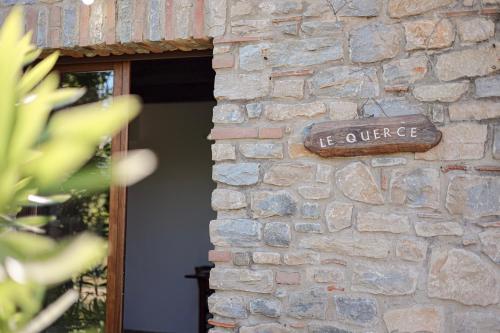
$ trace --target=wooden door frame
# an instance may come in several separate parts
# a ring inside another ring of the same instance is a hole
[[[116,186],[111,186],[109,200],[109,220],[108,243],[107,274],[106,307],[105,332],[110,333],[117,333],[122,332],[123,318],[124,282],[125,235],[126,231],[126,209],[127,191],[126,187]],[[120,61],[116,62],[106,62],[56,65],[55,70],[61,73],[70,72],[113,71],[113,96],[125,95],[130,93],[130,61]],[[128,126],[125,126],[112,140],[112,153],[126,152],[128,148]]]

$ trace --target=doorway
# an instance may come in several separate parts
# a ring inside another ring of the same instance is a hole
[[[213,84],[214,74],[211,68],[211,58],[199,58],[131,62],[131,93],[141,96],[144,104],[142,114],[128,127],[129,149],[152,148],[159,160],[159,166],[152,176],[128,189],[127,200],[127,212],[123,327],[125,332],[192,333],[198,332],[198,314],[199,310],[198,283],[195,274],[195,267],[208,266],[207,253],[210,247],[208,222],[216,216],[210,206],[210,196],[215,184],[211,180],[211,163],[210,143],[207,139],[211,126],[212,109],[215,104],[213,97]]]

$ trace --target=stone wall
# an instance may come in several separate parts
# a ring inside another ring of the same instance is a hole
[[[217,73],[214,93],[218,101],[213,118],[213,180],[219,184],[212,197],[212,206],[218,213],[218,219],[210,222],[210,236],[215,248],[208,256],[216,265],[211,274],[211,286],[218,291],[210,298],[212,333],[272,333],[295,332],[320,333],[361,332],[500,332],[500,123],[500,78],[499,23],[500,5],[497,0],[138,0],[97,1],[92,7],[84,7],[75,0],[0,0],[0,11],[5,14],[13,3],[26,3],[26,26],[35,30],[34,38],[41,47],[62,49],[67,55],[102,55],[211,47],[213,37],[213,66]],[[357,158],[319,158],[303,147],[304,128],[314,122],[412,114],[426,114],[443,131],[442,143],[428,152]]]
[[[225,32],[214,39],[215,96],[219,102],[214,112],[213,178],[218,184],[211,201],[219,217],[210,223],[210,235],[215,248],[209,255],[216,266],[211,275],[211,286],[218,291],[210,299],[213,333],[356,332],[500,332],[500,164],[500,126],[500,98],[499,4],[494,1],[416,0],[291,0],[261,1],[228,0]],[[442,142],[429,152],[355,158],[320,158],[303,148],[304,129],[313,122],[415,114],[426,114],[443,132]]]

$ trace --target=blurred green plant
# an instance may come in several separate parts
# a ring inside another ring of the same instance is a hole
[[[51,71],[58,58],[57,52],[32,65],[41,53],[31,42],[31,33],[23,35],[22,13],[20,8],[13,8],[0,31],[0,138],[0,332],[19,332],[24,333],[39,332],[45,329],[76,301],[78,294],[71,290],[42,310],[42,305],[47,289],[65,282],[98,265],[106,254],[106,241],[91,233],[83,233],[73,238],[56,241],[44,235],[42,227],[54,218],[50,216],[36,216],[16,217],[23,207],[57,204],[69,199],[73,193],[85,192],[91,194],[96,194],[108,188],[111,182],[124,185],[136,182],[153,171],[155,167],[155,156],[149,151],[128,152],[127,156],[114,156],[111,165],[105,168],[87,164],[102,140],[115,134],[139,113],[140,104],[137,98],[130,96],[114,98],[112,103],[98,103],[81,105],[53,113],[51,111],[73,103],[84,94],[84,90],[77,88],[59,88],[59,76]]]

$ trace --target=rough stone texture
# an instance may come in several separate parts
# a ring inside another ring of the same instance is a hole
[[[337,183],[344,195],[353,200],[378,205],[384,203],[384,200],[372,173],[366,165],[360,162],[354,162],[344,167],[336,173]]]
[[[413,90],[413,94],[417,100],[425,102],[454,102],[461,98],[467,91],[469,87],[469,81],[465,81],[463,82],[448,83],[442,84],[437,84],[416,86]]]
[[[335,234],[326,236],[312,235],[301,239],[298,244],[300,248],[301,248],[324,252],[330,252],[343,255],[356,256],[381,259],[382,258],[386,258],[391,250],[392,244],[386,240],[381,238],[375,238],[367,236],[355,236],[351,233],[349,234],[343,233],[341,234]]]
[[[289,224],[278,222],[270,222],[265,224],[263,234],[263,239],[266,244],[270,246],[279,247],[288,247],[291,241],[291,232]]]
[[[223,163],[214,165],[212,175],[213,180],[219,182],[224,183],[230,185],[249,185],[256,184],[259,180],[259,164],[255,163],[242,163],[232,164]]]
[[[280,255],[279,253],[267,252],[254,252],[252,255],[252,259],[254,263],[258,264],[262,264],[279,265],[280,263]]]
[[[352,223],[352,217],[353,205],[351,204],[336,202],[332,202],[326,207],[325,214],[326,221],[328,229],[331,233],[337,231],[350,227]]]
[[[283,159],[283,144],[265,143],[245,143],[239,145],[239,149],[243,156],[247,158],[264,159],[274,158],[275,159]]]
[[[500,326],[500,318],[496,311],[487,311],[468,310],[464,311],[454,311],[452,315],[452,331],[456,333],[484,332],[493,332],[497,331]]]
[[[384,313],[383,317],[388,331],[391,332],[403,332],[414,333],[423,332],[436,333],[443,332],[444,316],[442,309],[434,306],[416,305],[408,308],[393,309]]]
[[[258,314],[273,318],[278,318],[281,314],[282,309],[282,305],[280,301],[272,299],[267,299],[257,298],[259,299],[254,299],[249,302],[249,307],[250,313],[254,314]]]
[[[268,50],[270,46],[266,42],[261,44],[244,46],[239,49],[239,65],[242,70],[249,71],[256,71],[263,70],[266,65],[266,61],[264,58],[267,49]]]
[[[226,100],[252,99],[266,96],[268,94],[270,87],[269,75],[264,72],[255,72],[257,73],[245,74],[236,74],[232,73],[218,74],[215,79],[214,96],[221,100]],[[244,90],[238,88],[241,86],[245,86]]]
[[[383,78],[385,82],[392,84],[410,84],[415,82],[424,78],[428,71],[428,61],[426,57],[421,56],[417,56],[412,58],[395,60],[383,65]]]
[[[439,248],[433,250],[431,258],[427,283],[428,296],[437,298],[453,300],[468,305],[478,305],[485,306],[498,303],[500,292],[500,282],[497,272],[477,255],[466,250],[453,248],[448,250]]]
[[[317,268],[308,270],[308,274],[315,282],[319,283],[323,283],[334,284],[336,288],[340,289],[341,288],[345,288],[346,282],[345,269],[337,267],[332,267],[330,268]]]
[[[367,102],[363,109],[364,116],[385,117],[390,117],[407,115],[416,114],[421,114],[425,113],[426,109],[424,105],[420,103],[412,102],[405,98],[393,97],[381,99],[375,101],[371,100],[372,101]]]
[[[389,267],[384,267],[372,265],[368,266],[359,264],[354,266],[353,270],[352,283],[351,288],[353,291],[364,292],[375,294],[392,295],[408,295],[414,293],[416,289],[418,272],[415,269],[407,267],[399,267],[392,265]]]
[[[214,220],[210,222],[210,239],[213,244],[220,246],[229,246],[248,247],[255,246],[262,239],[262,227],[260,223],[256,221],[245,219],[235,219],[231,220]]]
[[[217,161],[231,160],[235,160],[236,158],[235,146],[231,144],[227,144],[217,143],[219,144],[214,144],[211,146],[212,152],[212,160]]]
[[[449,81],[464,77],[484,76],[494,72],[500,68],[500,60],[498,48],[486,47],[484,48],[476,48],[448,53],[438,56],[436,66],[436,74],[440,80]]]
[[[446,207],[450,213],[463,215],[464,217],[473,219],[481,217],[499,215],[500,213],[500,178],[496,177],[486,177],[467,175],[469,176],[462,175],[452,177],[449,184],[446,199]]]
[[[211,313],[221,316],[231,318],[238,318],[240,319],[249,317],[248,315],[243,297],[231,296],[225,296],[213,294],[208,298],[208,302],[209,308]]]
[[[372,68],[367,68],[344,66],[337,66],[318,71],[314,75],[311,81],[311,87],[312,93],[319,96],[338,97],[350,97],[367,98],[379,96],[379,87],[376,69]]]
[[[314,185],[304,185],[306,186],[302,186],[298,187],[298,192],[303,198],[316,200],[329,198],[331,193],[331,189],[330,186]]]
[[[285,254],[283,259],[285,264],[288,265],[294,266],[298,265],[315,264],[319,264],[320,260],[320,257],[318,253],[315,253],[306,252],[302,253],[291,253]]]
[[[469,18],[457,21],[457,29],[459,37],[462,42],[477,42],[481,41],[486,40],[494,36],[495,30],[495,26],[494,22],[488,19],[482,18],[476,17],[478,18]]]
[[[357,105],[356,103],[348,102],[344,102],[335,101],[327,103],[329,114],[331,120],[352,120],[358,118]]]
[[[210,271],[210,288],[222,290],[235,290],[259,293],[271,293],[274,288],[274,275],[272,270],[252,270],[246,269],[224,268],[215,267]]]
[[[287,312],[290,317],[301,319],[325,319],[328,301],[326,292],[321,288],[312,288],[312,289],[290,293]]]
[[[406,36],[406,50],[425,49],[435,49],[448,47],[452,45],[455,36],[452,23],[446,19],[435,19],[431,20],[428,19],[424,20],[418,20],[404,23],[404,27]]]
[[[340,319],[345,322],[372,328],[378,322],[377,313],[378,315],[377,306],[377,302],[371,298],[365,298],[341,295],[334,295],[334,300],[336,312]]]
[[[479,78],[475,80],[476,96],[481,97],[500,97],[500,75],[496,75],[492,76],[483,78]]]
[[[389,167],[393,166],[406,165],[408,161],[404,158],[394,157],[382,157],[380,158],[375,158],[371,160],[371,166],[374,167]]]
[[[319,204],[317,203],[309,202],[305,202],[301,207],[301,216],[306,219],[318,219],[321,215],[321,208]]]
[[[228,210],[239,209],[243,208],[247,206],[246,198],[244,194],[238,191],[231,190],[225,189],[217,189],[212,192],[212,208],[215,210]]]
[[[212,121],[215,123],[221,123],[225,124],[230,123],[242,123],[245,119],[243,110],[241,106],[234,104],[225,104],[219,105],[214,107],[213,112],[213,117]]]
[[[304,94],[304,80],[298,79],[290,79],[288,80],[274,80],[273,87],[272,96],[278,98],[293,98],[298,99],[303,98]]]
[[[339,38],[329,37],[319,37],[317,38],[311,38],[304,40],[296,40],[284,41],[280,43],[275,43],[269,52],[269,62],[274,67],[291,66],[309,66],[342,59],[343,55],[342,43]]]
[[[297,223],[294,225],[294,229],[296,232],[305,233],[322,233],[322,229],[321,224],[317,223]]]
[[[500,103],[491,101],[475,101],[471,102],[456,103],[451,104],[449,108],[449,112],[450,120],[475,120],[492,119],[500,117]]]
[[[474,123],[459,123],[440,128],[442,135],[442,140],[437,146],[424,153],[415,153],[415,159],[432,160],[458,160],[481,159],[484,155],[485,143],[487,139],[487,126],[485,125]]]
[[[344,0],[333,0],[332,5],[336,12],[338,16],[343,17],[343,16],[350,17],[369,17],[378,16],[381,8],[381,4],[380,0],[352,0],[346,3]]]
[[[235,252],[233,255],[233,264],[236,266],[245,266],[249,265],[251,261],[250,254],[247,252]]]
[[[389,15],[392,17],[399,18],[408,16],[417,15],[435,9],[452,4],[457,0],[389,0],[388,7]]]
[[[252,119],[259,118],[261,115],[263,111],[263,105],[260,103],[251,103],[246,105],[246,110],[248,118]]]
[[[262,324],[254,326],[248,327],[243,327],[238,331],[241,333],[290,333],[290,331],[282,325],[273,323],[268,323],[270,324]]]
[[[498,159],[500,159],[500,126],[494,126],[493,131],[493,145],[492,150],[493,158]]]
[[[297,209],[297,204],[295,199],[286,191],[276,191],[272,192],[268,191],[260,191],[251,193],[251,209],[254,217],[258,218],[262,218],[276,216],[286,216],[293,215]]]
[[[404,260],[418,262],[423,261],[426,257],[428,245],[425,241],[408,239],[402,239],[397,241],[395,245],[396,251],[396,256]]]
[[[397,170],[393,171],[390,182],[390,196],[392,202],[398,204],[416,208],[425,207],[437,209],[439,206],[439,195],[440,191],[439,172],[438,170],[429,168],[420,168],[412,170]]]
[[[326,108],[324,103],[314,102],[316,103],[296,104],[268,104],[264,106],[265,115],[269,120],[276,121],[280,121],[293,119],[299,117],[305,117],[309,118],[326,113]]]
[[[403,233],[408,233],[410,230],[410,226],[409,217],[395,214],[385,214],[370,212],[359,212],[357,216],[357,229],[361,232],[376,232]]]
[[[415,225],[416,235],[423,237],[446,236],[461,236],[464,234],[464,230],[462,226],[458,223],[454,222],[416,222]]]
[[[366,63],[374,62],[394,57],[399,53],[402,36],[401,28],[397,25],[391,26],[375,23],[373,24],[369,24],[354,30],[351,32],[350,36],[351,58],[353,62]]]
[[[482,232],[478,235],[482,245],[482,251],[491,258],[491,260],[497,264],[500,264],[500,230],[496,229],[489,229],[491,230],[486,230]]]
[[[264,183],[269,184],[280,186],[289,186],[296,183],[300,181],[310,181],[314,179],[315,169],[314,165],[307,163],[298,162],[294,163],[281,163],[275,164],[268,169],[264,176]]]

